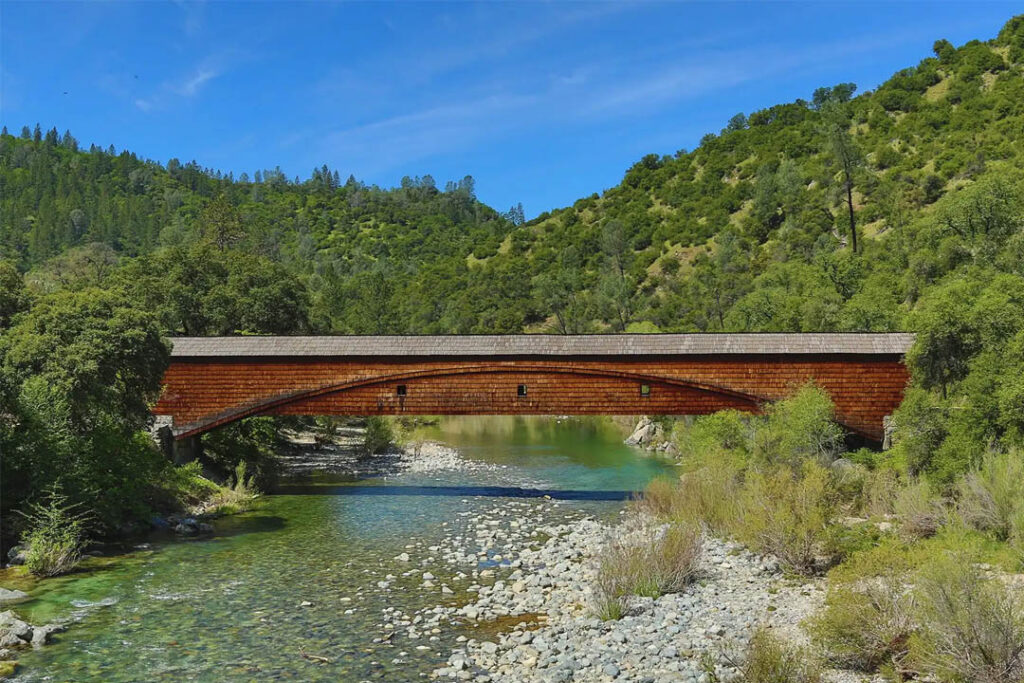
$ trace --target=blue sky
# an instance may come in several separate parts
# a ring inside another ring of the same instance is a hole
[[[175,157],[237,174],[280,165],[289,176],[307,177],[321,163],[370,183],[393,186],[404,176],[432,174],[439,183],[473,174],[480,199],[502,210],[521,200],[529,217],[617,184],[628,167],[646,153],[668,154],[695,146],[705,132],[720,130],[731,115],[810,95],[815,87],[850,80],[869,90],[896,71],[928,56],[937,37],[962,42],[993,37],[1020,4],[999,2],[659,3],[420,3],[122,2],[69,3],[0,1],[0,120],[16,134],[24,124],[69,129],[83,143],[111,144],[163,162]]]

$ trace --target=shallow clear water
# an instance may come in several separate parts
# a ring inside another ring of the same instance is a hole
[[[668,466],[621,444],[621,435],[601,421],[534,418],[451,418],[419,434],[458,447],[465,457],[502,466],[479,472],[406,473],[361,481],[286,488],[250,513],[216,521],[217,536],[203,540],[162,540],[127,555],[90,561],[85,571],[40,583],[32,589],[33,601],[19,606],[20,613],[35,624],[71,616],[80,620],[43,649],[23,654],[17,680],[189,681],[254,680],[417,680],[447,659],[458,631],[441,632],[434,641],[379,643],[381,611],[394,606],[405,612],[440,604],[459,604],[470,599],[457,591],[452,596],[422,589],[418,578],[401,575],[411,567],[392,558],[407,549],[420,561],[431,556],[428,547],[463,528],[476,510],[491,510],[495,504],[552,506],[545,493],[559,503],[548,515],[552,521],[580,515],[616,516],[624,499]],[[453,570],[438,559],[424,566],[443,581]],[[376,586],[389,573],[399,576],[386,590]]]

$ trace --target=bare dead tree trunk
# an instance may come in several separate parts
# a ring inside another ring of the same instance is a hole
[[[849,171],[845,170],[847,198],[849,215],[852,252],[857,253],[858,249],[857,234],[855,222],[854,207],[852,196],[852,179]]]

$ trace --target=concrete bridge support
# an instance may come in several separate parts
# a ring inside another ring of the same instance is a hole
[[[150,431],[151,436],[159,449],[176,467],[196,460],[202,455],[201,435],[175,439],[173,433],[173,418],[169,416],[156,416]]]

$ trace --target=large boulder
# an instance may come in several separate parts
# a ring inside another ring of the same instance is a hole
[[[662,437],[662,430],[661,425],[655,422],[645,415],[640,419],[633,432],[624,442],[628,445],[643,446],[652,444]]]

